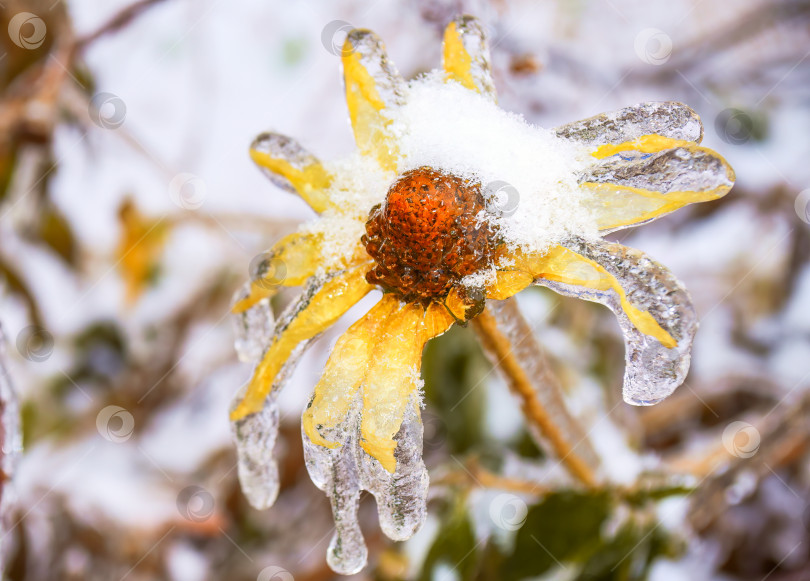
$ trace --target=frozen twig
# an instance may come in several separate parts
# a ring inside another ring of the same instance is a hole
[[[471,322],[489,357],[503,374],[512,392],[519,398],[531,432],[543,447],[551,450],[568,469],[571,474],[588,487],[596,486],[599,460],[588,439],[587,434],[567,409],[561,390],[545,363],[545,357],[528,324],[522,316],[514,299],[503,301],[492,301],[485,311]]]

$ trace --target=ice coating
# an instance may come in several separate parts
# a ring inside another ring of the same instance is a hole
[[[665,268],[637,250],[600,240],[592,241],[576,238],[565,243],[566,247],[597,263],[618,280],[631,304],[650,313],[657,323],[677,341],[677,345],[669,350],[656,339],[639,331],[630,321],[623,311],[617,293],[612,290],[603,291],[539,279],[535,282],[562,294],[605,304],[616,314],[624,336],[626,364],[622,397],[627,403],[635,405],[652,405],[666,398],[683,382],[689,367],[692,341],[698,326],[698,320],[689,295],[681,283]]]
[[[273,333],[274,327],[274,318],[270,302],[270,297],[265,297],[252,307],[232,317],[235,334],[235,349],[241,362],[254,362],[259,360]],[[252,283],[248,282],[235,293],[233,300],[234,304],[249,297]]]
[[[274,447],[278,432],[279,412],[276,400],[277,394],[289,378],[298,360],[311,342],[311,339],[301,342],[291,354],[277,377],[261,411],[230,423],[237,450],[238,464],[238,475],[241,487],[250,504],[259,510],[269,508],[276,500],[279,489],[278,467],[274,455]],[[323,276],[310,281],[298,300],[291,304],[274,325],[269,296],[265,297],[245,312],[234,315],[237,334],[235,345],[241,360],[257,363],[275,336],[283,331],[291,321],[308,305],[311,298],[328,279]],[[232,410],[243,400],[246,390],[246,385],[233,397]],[[249,292],[250,282],[235,294],[235,301],[245,298]]]
[[[420,419],[417,399],[413,397],[396,438],[397,446],[395,453],[397,464],[393,474],[385,470],[380,463],[365,452],[359,445],[363,398],[357,395],[345,420],[323,435],[330,440],[341,444],[336,448],[328,448],[314,444],[302,429],[306,465],[313,483],[326,493],[331,502],[336,529],[327,553],[327,561],[336,572],[344,574],[356,573],[365,566],[367,551],[357,520],[357,505],[361,490],[367,490],[375,496],[381,529],[392,540],[407,540],[424,524],[427,513],[426,503],[429,478],[422,459],[423,426]]]
[[[279,477],[277,464],[273,455],[275,443],[278,434],[279,410],[274,392],[268,397],[262,410],[231,423],[233,436],[237,444],[238,466],[238,473],[241,489],[251,505],[258,510],[266,509],[273,505],[279,493]],[[238,403],[241,399],[241,392],[234,401]]]
[[[405,83],[393,62],[389,59],[383,44],[377,35],[367,30],[357,29],[350,32],[347,37],[344,52],[356,55],[374,81],[374,87],[381,101],[387,106],[402,104],[404,97]]]
[[[288,163],[294,170],[303,170],[310,166],[319,164],[319,160],[293,138],[273,132],[265,132],[256,137],[251,145],[251,155],[264,154],[275,159],[281,159]],[[280,173],[272,171],[260,165],[261,170],[268,179],[277,186],[291,193],[297,193],[294,185]]]
[[[596,467],[600,466],[600,461],[588,438],[588,434],[584,433],[579,422],[571,416],[567,409],[562,388],[551,370],[543,349],[537,340],[533,330],[521,313],[515,297],[500,301],[496,300],[487,302],[487,309],[497,322],[498,329],[509,343],[511,352],[518,361],[535,388],[536,397],[554,420],[563,437],[571,446],[570,454],[581,457],[589,466]],[[536,426],[531,422],[528,426],[531,435],[537,441],[540,448],[545,451],[554,449]],[[483,351],[496,369],[501,369],[502,356],[492,350],[490,345],[482,342]]]
[[[553,131],[559,137],[577,142],[590,147],[596,147],[604,144],[631,141],[643,135],[655,134],[674,139],[698,143],[702,140],[703,128],[699,117],[696,112],[686,105],[676,102],[647,102],[600,114],[593,117],[557,127]]]
[[[580,182],[592,184],[610,184],[668,195],[672,194],[676,198],[673,203],[679,203],[677,197],[688,191],[693,201],[703,201],[720,197],[732,187],[735,178],[733,170],[714,152],[698,148],[677,147],[651,154],[629,151],[603,159],[587,169],[580,178]],[[644,200],[642,196],[635,196],[632,206],[637,212],[643,208],[645,203],[664,205],[667,201]],[[587,201],[587,205],[593,204],[594,210],[605,215],[604,200],[597,195]],[[633,226],[648,222],[665,214],[660,212],[646,221],[634,221]],[[625,226],[603,228],[602,233],[618,230]],[[617,199],[614,205],[617,212],[621,206]]]
[[[373,494],[376,499],[381,528],[386,535],[393,540],[407,540],[422,526],[427,516],[426,503],[429,481],[429,477],[422,458],[423,438],[423,430],[418,405],[415,396],[410,403],[399,431],[395,438],[397,445],[395,453],[397,464],[393,475],[385,470],[379,462],[364,452],[359,454],[362,486]]]
[[[357,398],[346,420],[333,431],[332,439],[342,443],[338,448],[332,449],[313,444],[302,429],[305,461],[311,479],[316,486],[325,492],[331,504],[335,526],[335,531],[327,550],[327,562],[335,572],[347,575],[357,573],[365,566],[367,559],[367,548],[360,529],[357,516],[361,487],[358,476],[356,457],[359,449],[355,441],[359,430],[359,413],[360,399]]]
[[[455,30],[465,51],[470,56],[470,67],[469,72],[477,88],[490,99],[494,101],[496,97],[496,91],[492,77],[489,59],[489,49],[485,32],[481,24],[476,18],[469,16],[461,16],[454,21]],[[444,44],[447,51],[447,37]]]

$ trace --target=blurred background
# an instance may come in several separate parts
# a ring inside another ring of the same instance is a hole
[[[520,294],[520,303],[582,422],[591,432],[614,483],[594,493],[573,489],[528,438],[517,404],[485,360],[470,330],[458,328],[431,343],[426,352],[425,458],[432,478],[429,521],[412,540],[396,545],[381,535],[372,498],[363,498],[360,515],[370,550],[370,564],[356,579],[743,579],[810,580],[810,310],[810,159],[810,2],[804,0],[530,1],[171,0],[3,0],[0,4],[0,316],[6,347],[0,358],[2,551],[8,580],[316,580],[333,578],[323,558],[333,528],[328,502],[308,479],[301,450],[300,416],[332,344],[364,306],[354,310],[311,349],[281,397],[281,495],[272,510],[251,509],[239,491],[227,415],[229,401],[251,372],[235,359],[228,305],[252,258],[313,215],[302,201],[271,185],[251,163],[246,150],[254,135],[269,129],[293,136],[325,160],[354,148],[342,93],[339,48],[349,28],[371,28],[383,38],[392,59],[407,79],[439,65],[444,24],[460,13],[476,14],[488,27],[500,105],[545,128],[648,100],[680,100],[697,110],[705,124],[704,144],[725,156],[737,172],[738,183],[726,197],[613,236],[666,264],[689,288],[701,320],[689,378],[669,400],[645,410],[620,403],[624,353],[617,322],[608,309],[538,289]]]

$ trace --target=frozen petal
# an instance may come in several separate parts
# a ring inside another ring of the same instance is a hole
[[[703,132],[702,124],[696,112],[684,104],[675,102],[646,102],[557,127],[553,130],[560,137],[577,141],[586,145],[595,147],[605,144],[627,142],[645,135],[655,134],[673,139],[697,143],[702,140]]]
[[[241,489],[251,505],[258,510],[269,508],[276,500],[279,490],[279,477],[277,464],[274,457],[274,447],[278,432],[279,412],[274,392],[267,399],[262,410],[231,423],[233,436],[236,443],[238,459],[238,473]],[[240,393],[234,400],[234,405],[238,405],[244,395]]]
[[[252,283],[248,282],[237,291],[233,299],[235,313],[233,317],[235,332],[235,348],[240,361],[247,362],[257,362],[261,357],[264,349],[271,339],[275,326],[275,321],[269,296],[251,297],[253,291]],[[247,308],[235,308],[240,304],[248,304]]]
[[[377,340],[377,333],[400,304],[395,295],[389,293],[362,318],[348,329],[338,340],[328,360],[324,372],[314,390],[314,395],[302,418],[303,429],[310,441],[318,445],[333,448],[337,447],[345,441],[345,433],[337,433],[336,429],[345,419],[369,366],[369,361]]]
[[[456,286],[450,290],[444,301],[444,305],[449,313],[460,323],[464,324],[482,311],[485,305],[485,294],[483,289],[470,289],[460,286]]]
[[[496,272],[496,276],[495,281],[488,286],[486,295],[488,299],[501,300],[509,298],[532,284],[533,278],[530,274],[517,270],[501,270]]]
[[[322,237],[318,234],[297,232],[286,236],[279,241],[270,249],[255,258],[250,267],[250,276],[251,280],[249,293],[239,295],[232,308],[232,312],[239,313],[251,307],[264,298],[274,295],[280,287],[301,286],[317,273],[324,271],[323,244]],[[362,245],[358,243],[355,254],[349,259],[337,264],[337,269],[346,269],[371,261]],[[326,269],[326,274],[330,274],[330,270]]]
[[[388,472],[393,473],[396,465],[394,453],[397,444],[394,437],[399,430],[408,401],[418,388],[416,372],[420,367],[422,351],[425,343],[423,327],[424,310],[419,304],[408,304],[404,309],[391,318],[380,337],[363,388],[363,407],[360,445],[369,455],[378,460]]]
[[[326,193],[332,179],[317,158],[292,138],[272,132],[260,134],[251,144],[250,153],[252,159],[276,185],[301,197],[317,212],[321,212],[330,206]]]
[[[649,136],[629,143],[601,147],[597,152],[602,159],[591,167],[580,177],[581,187],[591,194],[585,197],[585,203],[592,209],[600,229],[607,232],[648,222],[691,203],[713,200],[725,195],[734,185],[735,173],[720,155],[709,149],[656,136]]]
[[[394,473],[396,466],[395,450],[397,446],[394,436],[399,432],[408,403],[418,392],[419,372],[424,345],[431,338],[446,331],[450,325],[432,329],[430,335],[424,322],[426,310],[419,304],[409,304],[389,320],[374,352],[371,365],[362,389],[363,403],[360,444],[363,450],[378,461],[388,473]]]
[[[309,440],[307,433],[303,432],[304,453],[307,469],[314,484],[325,492],[331,504],[335,526],[335,531],[327,551],[327,562],[336,573],[347,575],[358,573],[367,563],[367,549],[359,526],[357,513],[361,488],[356,461],[356,446],[355,442],[357,429],[359,398],[356,398],[350,414],[341,427],[350,437],[345,444],[337,449],[332,449],[316,444]]]
[[[422,458],[423,436],[423,429],[418,406],[418,398],[414,393],[408,404],[399,430],[394,439],[397,445],[395,450],[396,468],[393,473],[388,472],[377,460],[365,454],[359,454],[363,487],[371,492],[376,498],[381,529],[391,539],[400,541],[409,539],[424,523],[427,515],[426,503],[429,481],[429,477]]]
[[[266,398],[274,388],[282,383],[292,369],[295,357],[303,348],[305,343],[330,326],[373,288],[365,279],[365,267],[356,267],[325,279],[314,279],[308,283],[299,300],[288,308],[277,323],[274,336],[261,361],[257,366],[243,399],[231,413],[231,420],[235,421],[261,410]]]
[[[445,30],[443,44],[443,67],[447,79],[455,81],[467,88],[479,92],[495,101],[496,93],[491,73],[489,58],[489,48],[484,30],[480,22],[474,17],[465,15],[457,18],[448,25]]]
[[[363,154],[374,156],[385,170],[395,170],[397,153],[396,146],[388,130],[389,120],[383,113],[385,109],[395,107],[402,103],[405,84],[392,62],[388,59],[383,44],[375,34],[366,30],[353,30],[348,36],[345,42],[342,59],[347,103],[357,146]]]
[[[572,239],[563,247],[556,247],[533,264],[538,283],[562,294],[601,303],[609,307],[617,316],[624,335],[626,351],[626,365],[623,393],[626,402],[636,405],[652,405],[667,397],[683,382],[689,366],[691,346],[698,324],[697,317],[688,294],[679,281],[666,269],[639,251],[613,243]]]

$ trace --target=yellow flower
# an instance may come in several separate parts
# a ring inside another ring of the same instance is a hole
[[[617,314],[627,343],[626,400],[639,406],[657,402],[683,382],[697,321],[685,290],[667,270],[637,251],[603,241],[599,234],[645,223],[691,203],[718,199],[731,188],[735,174],[718,154],[699,145],[703,132],[694,111],[679,103],[645,103],[546,131],[497,110],[485,34],[476,19],[462,16],[449,24],[444,35],[442,71],[407,84],[387,57],[380,39],[367,30],[351,31],[342,53],[346,98],[359,154],[352,163],[324,164],[290,138],[269,132],[253,143],[250,156],[279,185],[300,195],[321,218],[279,241],[258,265],[256,275],[234,303],[248,359],[257,359],[253,377],[236,399],[231,415],[240,448],[240,478],[253,504],[268,507],[277,494],[277,473],[268,454],[277,435],[275,397],[305,346],[373,290],[383,290],[382,298],[337,341],[302,419],[308,468],[316,484],[330,495],[339,526],[328,555],[331,566],[342,573],[359,570],[366,558],[354,517],[361,487],[377,496],[382,528],[390,538],[407,539],[423,521],[427,477],[421,460],[420,363],[425,342],[481,314],[487,300],[505,300],[533,283],[609,306]],[[275,325],[268,329],[269,299],[278,286],[305,286],[301,298],[288,308]],[[482,136],[489,150],[481,152],[476,124],[498,118],[513,131],[501,139],[491,124]],[[449,105],[419,133],[419,112],[444,99]],[[523,160],[522,140],[539,152],[535,160]],[[531,180],[555,173],[541,191],[533,190]],[[481,112],[458,121],[453,115],[456,102],[460,110]],[[251,335],[266,339],[266,344],[251,347]],[[500,176],[498,168],[515,168],[513,174]],[[437,76],[446,88],[436,87]]]

